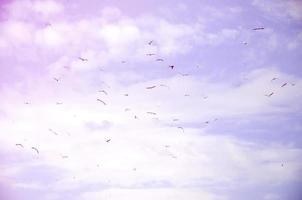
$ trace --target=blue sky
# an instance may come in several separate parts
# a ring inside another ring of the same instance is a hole
[[[0,11],[0,197],[6,199],[86,200],[107,199],[117,200],[121,199],[226,200],[254,199],[273,200],[289,199],[296,200],[301,199],[302,142],[301,70],[302,44],[302,2],[294,0],[283,1],[279,0],[227,1],[148,1],[86,1],[22,0],[18,1],[1,1]]]

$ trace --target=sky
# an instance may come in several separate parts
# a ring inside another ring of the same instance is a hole
[[[185,1],[171,0],[162,1],[158,0],[141,1],[137,0],[60,0],[0,0],[0,199],[11,200],[98,200],[102,199],[163,200],[300,200],[302,196],[302,100],[302,2],[298,0],[252,0],[246,1],[232,0],[189,0]]]

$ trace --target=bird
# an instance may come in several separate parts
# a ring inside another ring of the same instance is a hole
[[[163,62],[165,60],[161,58],[157,58],[156,61],[160,61]]]
[[[157,86],[148,86],[150,87],[146,87],[146,89],[152,89],[156,87]]]
[[[35,147],[31,147],[31,149],[35,150],[37,153],[38,154],[39,154],[39,150]]]
[[[61,81],[60,80],[60,78],[58,78],[54,77],[53,79],[57,82]]]
[[[64,159],[68,158],[68,156],[66,155],[62,155],[64,156],[60,156]]]
[[[287,85],[287,83],[285,83],[280,87],[283,87]]]
[[[29,102],[25,102],[24,104],[29,105],[30,103]]]
[[[172,70],[174,67],[174,65],[169,65],[169,66]]]
[[[156,115],[158,113],[152,112],[147,112],[147,114]]]
[[[135,115],[134,118],[137,119],[139,118]]]
[[[274,81],[278,79],[279,78],[275,77],[270,80],[273,81]]]
[[[105,90],[101,90],[97,92],[104,93],[105,95],[109,95],[108,94]]]
[[[264,30],[266,28],[262,27],[258,27],[251,29],[255,31],[260,30]]]
[[[203,96],[203,99],[207,99],[209,97],[207,96]]]
[[[271,94],[267,94],[264,96],[270,97],[275,93],[273,92],[269,93]]]
[[[153,41],[154,40],[152,40],[147,43],[150,45],[152,45]]]
[[[203,123],[208,124],[209,124],[209,121],[206,121]]]
[[[125,112],[130,111],[130,108],[126,108],[125,111]]]
[[[173,119],[173,121],[179,121],[179,119],[175,119],[177,118]]]
[[[103,100],[99,99],[96,100],[104,104],[105,105],[107,105]]]
[[[56,135],[58,135],[58,133],[51,129],[48,129],[49,131]]]
[[[124,96],[128,96],[130,95],[126,93],[125,95],[124,93]]]
[[[88,61],[88,59],[80,57],[77,58],[80,59],[82,61]]]
[[[21,144],[16,144],[14,145],[19,146],[23,148],[25,147]]]
[[[64,104],[61,102],[56,102],[57,106],[58,105]]]
[[[189,74],[185,73],[186,74],[180,73],[179,72],[180,75],[185,76],[189,76]]]
[[[243,42],[244,46],[245,45],[249,44],[247,42]]]
[[[123,64],[127,62],[123,60],[123,61],[120,62],[123,63]]]
[[[184,94],[184,96],[191,96],[188,94]]]
[[[177,128],[182,130],[184,133],[184,128],[182,127],[177,127]]]
[[[170,87],[164,84],[160,84],[159,86],[164,87],[170,88]]]
[[[111,140],[112,139],[107,139],[106,141],[108,144]]]
[[[153,53],[149,53],[145,55],[148,56],[152,56],[157,55]]]

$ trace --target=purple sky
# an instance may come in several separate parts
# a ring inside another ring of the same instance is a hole
[[[124,199],[143,200],[256,200],[300,200],[302,196],[302,103],[302,2],[297,0],[252,0],[248,1],[230,0],[147,1],[131,0],[124,1],[112,0],[78,0],[46,1],[24,0],[17,1],[1,0],[0,5],[0,199],[11,200],[97,200],[102,199],[119,200]]]

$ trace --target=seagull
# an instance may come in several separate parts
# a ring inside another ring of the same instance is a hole
[[[191,96],[189,94],[185,94],[184,96]]]
[[[30,103],[29,102],[25,102],[24,104],[29,105]]]
[[[146,87],[146,89],[152,89],[156,87],[157,86],[148,86],[150,87]]]
[[[270,97],[275,93],[273,92],[269,93],[271,94],[267,94],[264,96]]]
[[[39,150],[37,148],[33,147],[31,149],[35,150],[37,153],[38,154],[39,154]]]
[[[278,79],[278,78],[275,77],[270,80],[273,81],[274,81]]]
[[[157,55],[153,53],[149,53],[145,55],[148,56],[152,56]]]
[[[49,129],[49,131],[56,135],[57,135],[59,134],[51,129]]]
[[[184,133],[184,128],[182,127],[177,127],[177,128],[182,130]]]
[[[129,96],[129,94],[124,94],[124,96]]]
[[[66,155],[62,155],[64,156],[60,156],[64,159],[68,158],[68,156]]]
[[[104,93],[105,95],[109,95],[108,94],[105,90],[101,90],[97,92]]]
[[[61,102],[56,102],[57,106],[58,105],[64,104]]]
[[[209,124],[209,121],[206,121],[203,123],[208,124]]]
[[[104,104],[105,106],[106,104],[106,103],[100,99],[98,99],[96,100]]]
[[[80,59],[82,61],[88,61],[88,59],[80,57],[77,58]]]
[[[158,113],[152,112],[147,112],[147,114],[156,115]]]
[[[264,30],[266,28],[262,27],[258,27],[251,29],[255,31],[260,30]]]
[[[58,82],[59,82],[60,79],[55,77],[53,79]]]
[[[174,68],[174,65],[172,65],[168,66],[172,69]]]
[[[134,118],[137,119],[139,118],[135,115]]]
[[[147,43],[150,45],[152,45],[153,41],[154,40],[152,40]]]
[[[169,86],[162,84],[160,84],[161,87],[165,87],[170,88]]]
[[[127,62],[125,61],[121,61],[122,64],[123,62],[123,64]]]
[[[112,139],[107,139],[106,141],[108,144],[111,140]]]
[[[156,61],[160,61],[162,62],[165,61],[161,58],[157,58]]]
[[[173,119],[173,121],[179,121],[179,119]]]
[[[287,85],[287,83],[285,83],[280,87],[283,87]]]
[[[16,146],[19,146],[23,148],[25,147],[21,144],[16,144]]]

